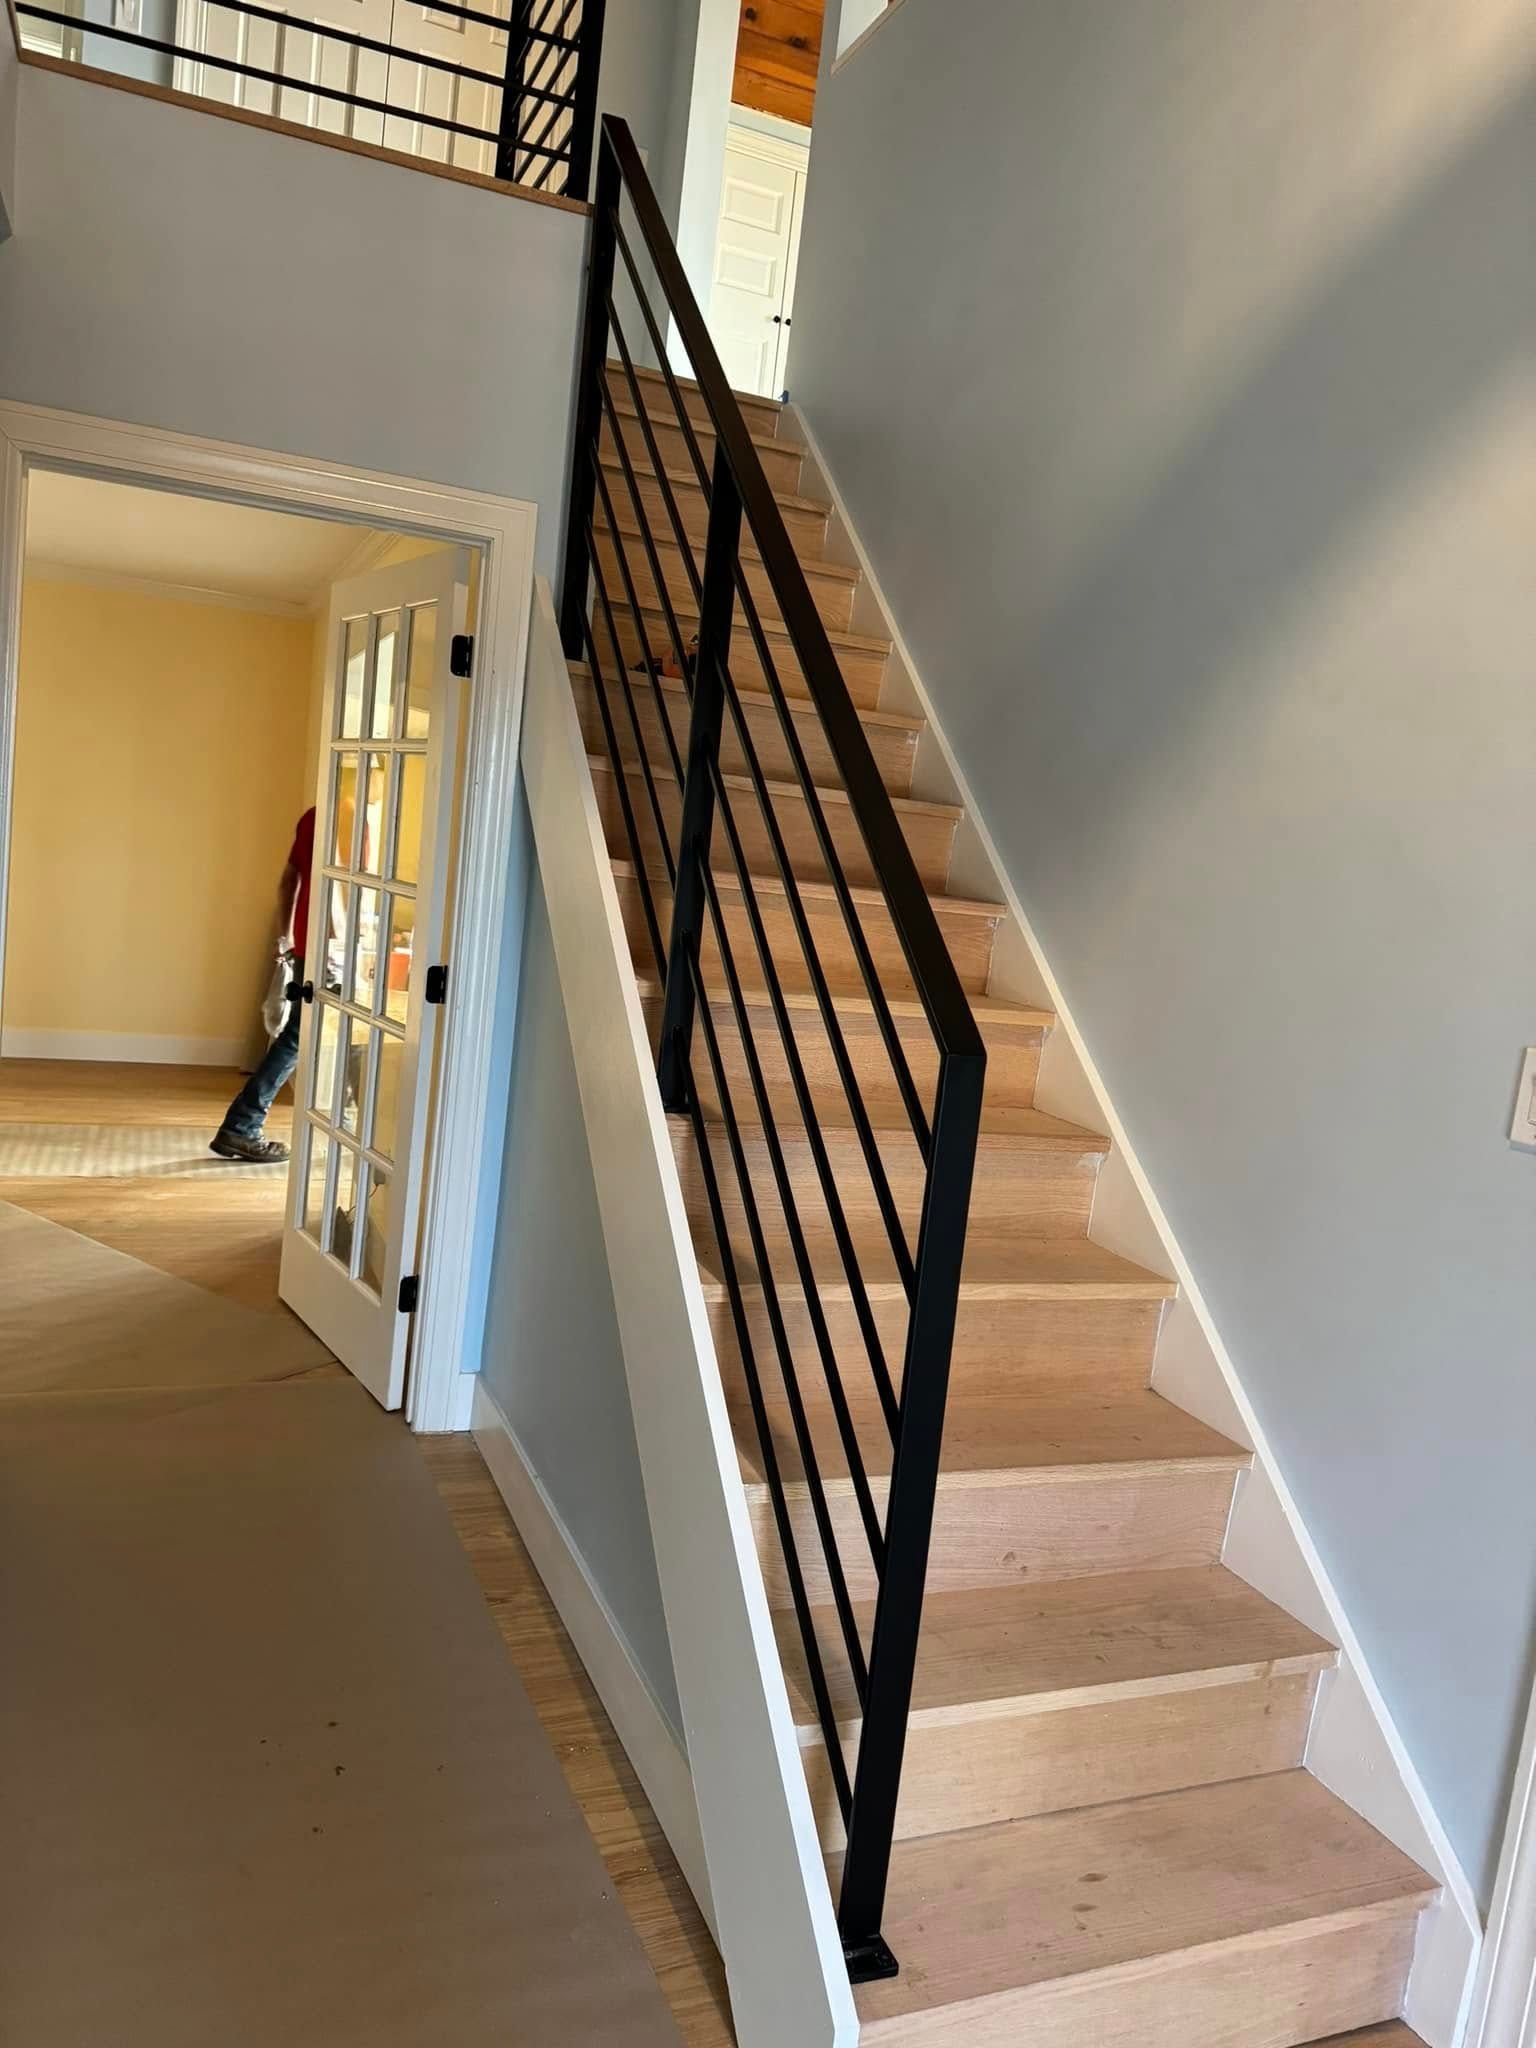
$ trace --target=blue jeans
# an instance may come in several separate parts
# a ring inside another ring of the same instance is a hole
[[[226,1112],[221,1128],[242,1138],[253,1139],[259,1136],[271,1105],[282,1086],[291,1078],[297,1064],[301,1019],[301,1004],[296,994],[292,994],[283,1027]],[[296,989],[303,982],[303,960],[293,959],[292,987]]]

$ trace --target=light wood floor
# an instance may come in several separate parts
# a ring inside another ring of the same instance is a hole
[[[0,1198],[244,1305],[280,1313],[277,1290],[284,1191],[282,1181],[268,1176],[246,1182],[233,1173],[202,1180],[147,1177],[0,1179]],[[206,1128],[211,1138],[243,1077],[236,1069],[0,1059],[0,1123],[176,1125]],[[287,1141],[292,1109],[280,1102],[269,1117],[267,1134]]]
[[[622,1749],[471,1437],[421,1438],[420,1447],[513,1660],[689,2048],[734,2048],[722,1968],[711,1938]],[[247,1306],[286,1315],[277,1298],[283,1193],[281,1181],[227,1175],[196,1183],[148,1177],[0,1180],[0,1198]],[[207,1127],[210,1137],[241,1078],[235,1070],[4,1060],[0,1062],[0,1123],[152,1124]],[[268,1121],[269,1135],[288,1138],[291,1111],[279,1104]]]

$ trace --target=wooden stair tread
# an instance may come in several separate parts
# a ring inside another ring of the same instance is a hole
[[[609,389],[615,410],[629,418],[639,419],[632,396],[621,376],[619,380],[609,379]],[[749,420],[748,425],[749,437],[755,447],[781,453],[788,451],[803,456],[805,450],[754,429]],[[713,440],[715,433],[714,425],[690,417],[689,424],[696,436],[708,435]],[[671,431],[681,431],[681,425],[674,414],[671,418],[653,419],[653,423]]]
[[[1043,1007],[1012,1003],[998,997],[972,994],[967,1000],[978,1022],[989,1021],[1001,1027],[1044,1030],[1055,1026],[1055,1012]],[[840,1016],[873,1017],[873,1001],[863,989],[831,988],[832,1008]],[[920,998],[891,992],[885,997],[892,1016],[898,1019],[924,1019],[927,1015]],[[652,968],[636,963],[636,980],[642,999],[661,997],[662,984]],[[783,992],[786,1005],[791,1010],[819,1011],[818,999],[813,991],[787,987]],[[765,986],[744,982],[742,992],[748,1007],[768,1009],[771,1001]],[[722,997],[716,1008],[729,1008],[728,1001]]]
[[[866,654],[884,658],[890,655],[893,643],[887,638],[828,626],[823,629],[834,652]],[[672,610],[679,621],[697,622],[698,608],[688,599],[675,596],[671,600]],[[765,638],[789,642],[789,634],[782,621],[765,615],[760,622]],[[641,615],[665,625],[665,614],[659,604],[645,603],[642,594]],[[737,617],[734,625],[738,632],[748,633],[746,625]]]
[[[898,814],[932,816],[957,820],[964,815],[962,807],[909,796],[891,794],[890,801]],[[771,797],[801,799],[805,795],[799,784],[764,775],[764,783]],[[815,794],[823,805],[848,805],[850,801],[847,791],[839,785],[816,784]],[[736,772],[724,772],[721,778],[727,787],[755,794],[755,786],[749,776]],[[588,752],[589,767],[593,773],[613,774],[613,764],[607,755]]]
[[[1333,1666],[1337,1650],[1220,1565],[1179,1569],[1118,1572],[1025,1585],[931,1593],[926,1600],[911,1712],[911,1725],[966,1721],[1000,1713],[1040,1712]],[[794,1719],[814,1742],[821,1736],[796,1619],[785,1610],[775,1617]],[[839,1725],[852,1729],[862,1716],[843,1660],[827,1659],[827,1676]],[[828,1606],[814,1614],[819,1641],[838,1641],[836,1612]],[[866,1642],[875,1608],[861,1601],[855,1607]]]
[[[755,411],[765,411],[776,420],[784,410],[782,401],[759,394],[733,391],[732,395],[746,414]],[[635,374],[639,381],[655,386],[660,393],[669,396],[667,380],[660,370],[634,364]],[[702,396],[701,386],[692,377],[673,371],[673,379],[680,389]],[[609,358],[610,367],[617,369],[621,368],[616,358]]]
[[[837,562],[815,557],[809,559],[799,558],[802,570],[808,580],[814,578],[851,587],[859,581],[861,573],[859,569]],[[634,518],[632,508],[618,507],[619,515],[616,526],[610,526],[605,512],[600,507],[593,528],[600,533],[615,531],[626,539],[641,540],[642,530]],[[683,552],[673,533],[652,532],[652,540],[657,549],[679,554]],[[761,553],[752,541],[744,537],[739,551],[743,561],[761,564]],[[702,569],[703,542],[690,543],[689,552]]]
[[[779,508],[819,516],[830,516],[830,503],[775,487],[771,493]],[[702,493],[702,487],[692,467],[664,463],[662,473],[675,490],[686,489]],[[604,452],[601,457],[601,466],[623,480],[623,466],[617,454]],[[643,482],[656,476],[654,466],[648,463],[644,472],[637,472],[638,479]]]
[[[1004,906],[932,890],[925,891],[935,909],[947,915],[976,917],[995,922],[1005,915]],[[732,860],[728,848],[718,848],[713,880],[722,893],[739,898],[743,892],[740,878],[724,865]],[[794,877],[800,897],[807,901],[836,901],[836,893],[832,883],[811,878]],[[848,892],[856,906],[877,911],[886,907],[884,892],[872,885],[849,883]],[[781,877],[748,872],[755,896],[787,897],[787,889]],[[633,880],[636,865],[628,856],[611,855],[611,865],[615,876]],[[663,870],[646,869],[647,877],[654,889],[671,887]]]
[[[1151,1391],[1126,1389],[1105,1393],[1051,1393],[1000,1400],[971,1399],[953,1393],[946,1413],[940,1491],[971,1485],[1026,1485],[1032,1477],[1103,1473],[1109,1468],[1246,1469],[1252,1454]],[[889,1476],[893,1448],[866,1368],[845,1370],[849,1400],[871,1485]],[[810,1418],[818,1466],[829,1491],[845,1491],[851,1486],[817,1362],[807,1357],[800,1362],[799,1381],[809,1403],[814,1385],[824,1390]],[[803,1490],[795,1436],[786,1409],[776,1405],[771,1418],[787,1491]],[[761,1483],[760,1452],[753,1419],[743,1397],[737,1407],[738,1445],[748,1483]]]
[[[915,733],[925,730],[926,721],[922,716],[868,707],[856,707],[858,719],[865,725]],[[737,685],[737,694],[746,708],[773,709],[776,701],[771,693]],[[662,675],[657,678],[661,690],[687,700],[688,693],[681,678]],[[793,711],[803,715],[813,713],[815,708],[811,699],[789,696],[788,701]],[[590,679],[589,665],[583,661],[573,661],[568,664],[574,678]]]
[[[883,1933],[903,1967],[897,1978],[858,1987],[855,2002],[866,2026],[969,2001],[974,2019],[978,2003],[1030,1987],[1320,1920],[1415,1911],[1437,1892],[1433,1880],[1301,1769],[906,1841],[893,1861]]]
[[[1177,1295],[1176,1283],[1128,1261],[1083,1237],[1018,1237],[1005,1244],[986,1242],[966,1244],[960,1293],[964,1299],[1022,1300],[1033,1299],[1166,1300]],[[906,1299],[885,1239],[856,1229],[853,1235],[871,1301]],[[850,1292],[839,1254],[832,1242],[811,1234],[809,1246],[821,1297],[829,1302],[848,1299]],[[706,1299],[725,1299],[724,1280],[707,1264],[716,1254],[701,1247],[700,1268]],[[749,1257],[738,1247],[737,1268],[744,1294],[755,1298],[763,1293]],[[774,1269],[778,1293],[785,1299],[798,1298],[800,1289]]]
[[[984,1099],[978,1156],[987,1151],[1019,1150],[1064,1153],[1070,1155],[1107,1154],[1112,1144],[1108,1137],[1031,1107],[987,1104]],[[847,1135],[855,1129],[846,1095],[842,1094],[817,1108],[818,1128]],[[900,1108],[870,1110],[870,1127],[877,1132],[911,1133],[911,1126]],[[757,1136],[762,1130],[755,1101],[748,1094],[734,1104],[738,1126],[745,1137]],[[803,1129],[796,1115],[788,1113],[775,1122],[780,1138],[787,1142],[803,1142]],[[711,1139],[712,1145],[726,1145],[723,1121],[711,1107],[705,1111],[705,1122],[720,1135]]]

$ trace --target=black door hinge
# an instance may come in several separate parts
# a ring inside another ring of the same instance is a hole
[[[448,964],[438,964],[430,967],[427,972],[425,986],[425,1001],[430,1005],[440,1005],[445,1002],[448,982]]]
[[[457,634],[452,637],[450,651],[450,672],[456,678],[467,678],[471,675],[474,649],[474,636],[467,634]]]
[[[402,1278],[399,1286],[398,1301],[398,1311],[403,1314],[409,1314],[415,1311],[418,1304],[420,1283],[419,1276],[414,1275]]]

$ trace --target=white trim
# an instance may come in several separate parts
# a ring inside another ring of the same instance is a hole
[[[588,1674],[705,1919],[714,1932],[714,1915],[696,1800],[685,1749],[639,1665],[627,1639],[512,1426],[481,1379],[475,1385],[470,1428],[544,1586]]]
[[[889,0],[887,4],[849,44],[835,55],[831,68],[834,74],[863,51],[898,10],[905,4],[905,0]]]
[[[243,593],[226,589],[177,583],[149,576],[56,562],[26,555],[24,574],[27,580],[98,587],[170,601],[232,609],[260,615],[271,615],[294,620],[316,617],[319,603],[316,598],[300,601]]]
[[[729,125],[800,149],[808,153],[813,133],[811,126],[768,113],[733,100],[728,107]]]
[[[516,760],[537,509],[530,504],[463,489],[0,400],[0,973],[13,794],[15,711],[27,472],[35,467],[171,488],[464,544],[481,549],[481,583],[451,944],[454,971],[439,1055],[439,1097],[421,1240],[421,1290],[407,1399],[410,1424],[420,1431],[462,1426],[465,1402],[461,1366],[478,1360],[482,1332],[469,1295],[472,1222],[481,1191],[497,1173],[504,1133],[502,1118],[488,1114],[497,1085],[504,1087],[508,1052],[494,1069],[488,1056],[504,950],[515,959],[521,932],[506,930],[507,847],[512,843],[516,794],[511,764]]]
[[[1536,2048],[1536,1696],[1533,1692],[1514,1784],[1485,1945],[1474,1992],[1466,2048]]]
[[[699,1271],[608,852],[547,584],[540,579],[529,663],[523,766],[535,839],[595,1183],[657,1566],[737,2037],[743,2048],[851,2048],[859,2030],[751,1524]]]
[[[8,1058],[115,1063],[237,1067],[245,1064],[254,1047],[257,1031],[235,1037],[138,1034],[9,1026],[0,1031],[0,1056]]]
[[[810,129],[802,130],[803,140],[766,132],[740,119],[742,110],[733,105],[727,129],[727,150],[734,147],[746,153],[804,174],[808,165]]]
[[[1093,1239],[1179,1281],[1180,1295],[1164,1316],[1153,1383],[1160,1393],[1253,1450],[1254,1466],[1239,1482],[1223,1562],[1341,1647],[1340,1668],[1323,1680],[1306,1756],[1308,1769],[1441,1882],[1443,1893],[1421,1924],[1405,2017],[1431,2048],[1457,2048],[1481,1937],[1475,1895],[1370,1671],[1335,1586],[1309,1534],[1203,1297],[1045,958],[966,778],[949,747],[931,699],[820,448],[799,407],[790,405],[781,421],[781,436],[803,445],[816,474],[800,487],[833,505],[827,552],[832,560],[842,551],[863,573],[851,629],[887,633],[894,644],[883,705],[920,711],[927,721],[914,772],[914,793],[957,802],[965,808],[949,875],[951,889],[1004,902],[1008,914],[998,927],[991,987],[1004,998],[1044,1003],[1058,1016],[1040,1064],[1038,1106],[1109,1135],[1114,1145],[1100,1175],[1090,1224]]]

